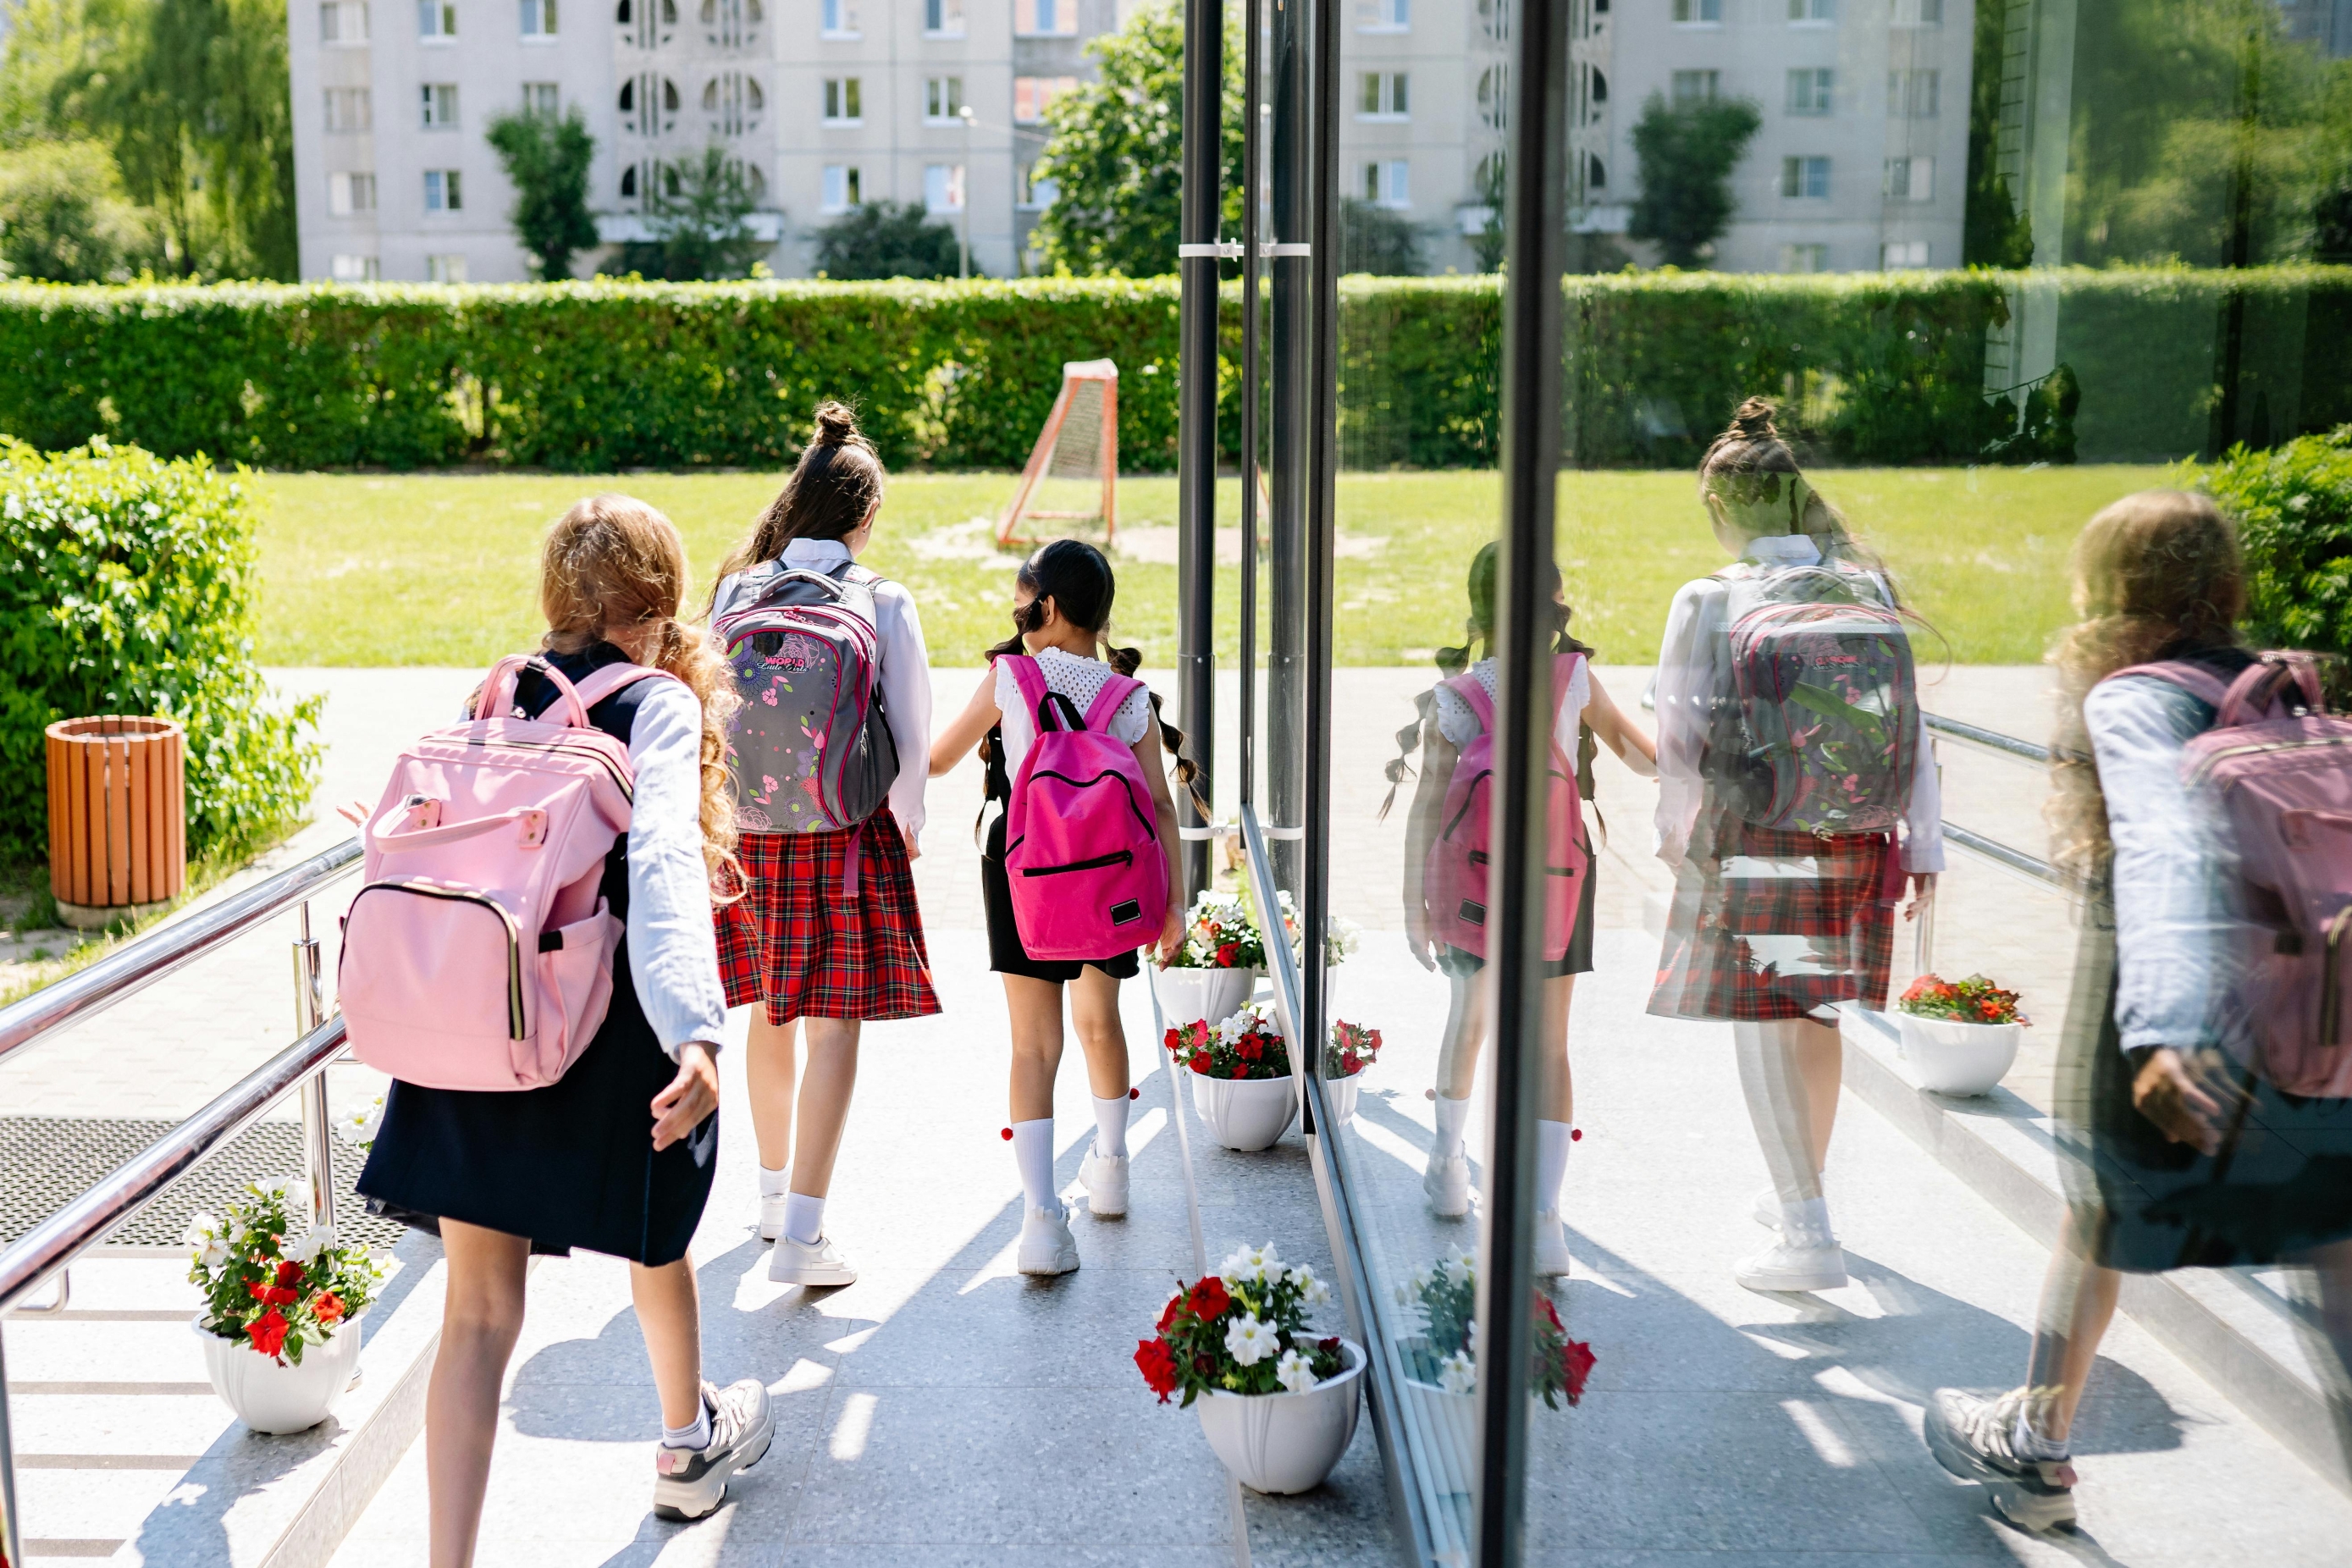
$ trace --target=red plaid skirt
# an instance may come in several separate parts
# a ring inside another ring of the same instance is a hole
[[[815,833],[744,833],[737,855],[749,881],[742,898],[715,910],[719,963],[730,1006],[764,1001],[770,1020],[779,1025],[802,1016],[881,1021],[928,1016],[941,1011],[933,990],[917,895],[900,829],[887,808],[855,829]],[[853,837],[859,838],[856,897],[845,893],[845,858]]]
[[[1891,835],[1869,834],[1826,837],[1753,827],[1719,806],[1710,806],[1696,827],[1690,853],[1679,871],[1649,1013],[1683,1018],[1757,1021],[1803,1017],[1843,1001],[1883,1009],[1889,985],[1895,907],[1901,890]]]

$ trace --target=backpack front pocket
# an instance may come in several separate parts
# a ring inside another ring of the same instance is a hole
[[[519,1079],[515,1047],[529,1036],[523,962],[517,922],[509,911],[486,894],[416,880],[384,880],[362,886],[345,916],[338,975],[340,1002],[353,1052],[360,1059],[427,1088],[510,1089],[529,1086]]]

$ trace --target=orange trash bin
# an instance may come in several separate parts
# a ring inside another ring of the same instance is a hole
[[[137,917],[164,905],[184,891],[185,873],[184,731],[178,722],[162,718],[106,715],[59,721],[46,729],[49,862],[53,892],[62,921],[79,929],[99,929],[124,916]]]

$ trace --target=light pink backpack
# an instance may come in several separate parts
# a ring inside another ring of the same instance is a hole
[[[2182,660],[2134,666],[2107,678],[2143,675],[2186,689],[2217,710],[2214,726],[2186,743],[2184,773],[2219,805],[2232,837],[2240,865],[2240,920],[2245,941],[2242,1005],[2252,1037],[2253,1071],[2289,1094],[2320,1098],[2352,1096],[2352,1047],[2344,999],[2348,973],[2344,951],[2352,924],[2352,720],[2326,712],[2316,668],[2308,655],[2267,653],[2227,685],[2209,669]]]
[[[1040,960],[1093,961],[1131,951],[1159,937],[1169,908],[1170,870],[1159,842],[1155,805],[1133,749],[1107,731],[1110,719],[1140,682],[1112,675],[1082,718],[1066,697],[1050,691],[1034,658],[1004,655],[1035,723],[1035,738],[1011,783],[1004,860],[1017,930],[1027,954]]]
[[[587,710],[637,679],[677,678],[643,665],[613,664],[575,686],[543,659],[502,658],[485,680],[477,720],[427,734],[402,753],[375,814],[363,827],[363,884],[345,917],[337,983],[352,1049],[359,1059],[410,1084],[449,1089],[523,1090],[556,1082],[593,1038],[610,1004],[614,951],[624,930],[599,893],[606,857],[630,823],[634,774],[627,745],[591,725]],[[559,692],[546,718],[524,719],[514,707],[517,680],[525,668],[536,668]]]

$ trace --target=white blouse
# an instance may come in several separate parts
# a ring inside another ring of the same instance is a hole
[[[1433,692],[1439,732],[1458,751],[1465,747],[1485,730],[1470,705],[1446,683],[1441,683]],[[1556,721],[1555,736],[1572,759],[1576,751],[1581,712],[1590,700],[1589,660],[1580,659],[1560,700]],[[1480,660],[1469,668],[1491,702],[1496,692],[1496,661],[1491,658]]]
[[[1105,662],[1050,647],[1034,656],[1047,689],[1069,698],[1083,718],[1114,672]],[[1035,739],[1035,721],[1010,665],[1001,658],[994,665],[994,700],[1000,714],[1006,776],[1011,779]],[[1130,746],[1143,740],[1150,725],[1150,691],[1139,683],[1112,715],[1108,732]]]

